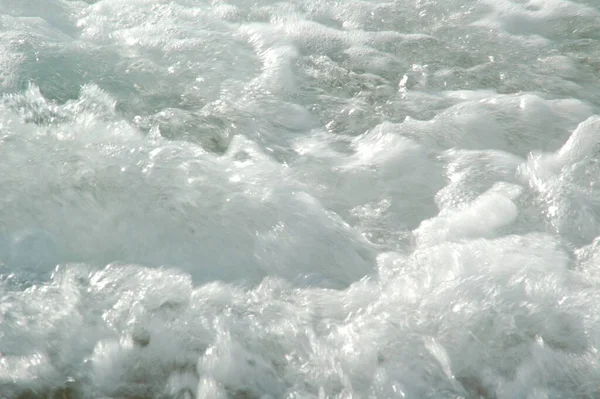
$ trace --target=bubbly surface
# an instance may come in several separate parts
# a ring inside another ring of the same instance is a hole
[[[600,2],[593,0],[0,0],[0,399],[234,399],[367,398],[543,399],[600,398]]]

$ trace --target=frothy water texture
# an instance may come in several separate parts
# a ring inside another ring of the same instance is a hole
[[[600,398],[600,3],[591,0],[0,0],[0,399],[72,399],[481,398]]]

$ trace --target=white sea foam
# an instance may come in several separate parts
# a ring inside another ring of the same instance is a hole
[[[600,396],[600,295],[600,96],[600,10],[596,1],[460,1],[82,0],[0,0],[0,398],[164,399],[223,398],[587,398]]]

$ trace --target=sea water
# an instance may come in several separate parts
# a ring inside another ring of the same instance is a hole
[[[0,0],[0,399],[385,398],[598,398],[600,392],[600,2],[591,0]]]

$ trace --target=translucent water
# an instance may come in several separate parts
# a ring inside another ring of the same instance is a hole
[[[598,398],[600,393],[600,4],[595,0],[287,0],[0,0],[0,399],[385,398]]]

